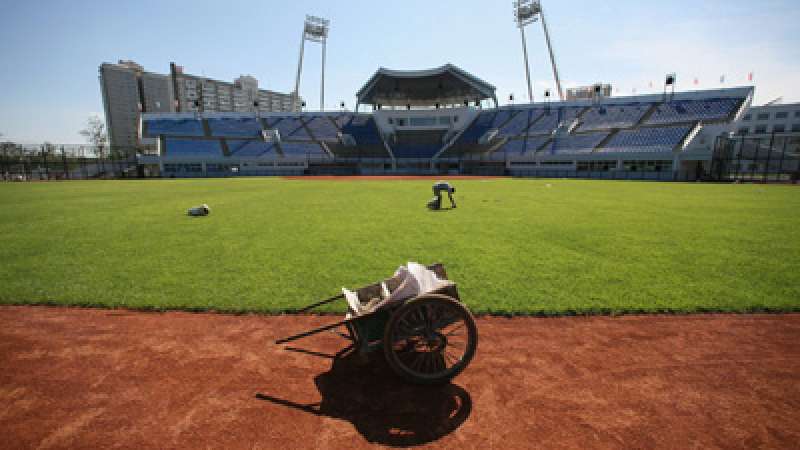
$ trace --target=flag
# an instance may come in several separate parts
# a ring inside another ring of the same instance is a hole
[[[694,78],[694,85],[698,85],[699,84],[699,80],[698,78]]]
[[[720,84],[724,84],[725,82],[725,76],[724,74],[720,76]]]
[[[649,83],[649,88],[653,88],[653,83],[651,80]]]
[[[753,81],[753,72],[749,72],[747,80],[751,82]]]

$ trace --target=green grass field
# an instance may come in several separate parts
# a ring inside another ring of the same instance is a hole
[[[800,310],[800,189],[793,186],[730,185],[549,180],[494,179],[457,181],[459,209],[429,213],[424,205],[431,196],[430,181],[333,181],[244,178],[240,179],[116,181],[0,184],[0,304],[59,304],[141,308],[273,312],[285,311],[340,292],[341,287],[358,287],[391,275],[395,268],[407,261],[444,262],[451,278],[458,282],[462,298],[475,312],[515,314]],[[186,208],[205,202],[213,208],[207,218],[185,217]]]

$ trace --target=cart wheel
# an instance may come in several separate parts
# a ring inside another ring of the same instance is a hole
[[[408,302],[393,313],[386,327],[384,338],[384,349],[387,361],[395,372],[409,381],[420,384],[433,384],[447,382],[464,370],[474,356],[477,345],[477,329],[472,315],[461,303],[447,296],[438,294],[429,294]]]

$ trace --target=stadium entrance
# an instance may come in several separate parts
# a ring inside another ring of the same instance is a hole
[[[717,181],[780,182],[797,182],[800,178],[800,134],[794,133],[774,134],[766,137],[748,137],[744,136],[722,137],[717,138],[714,149],[710,176]]]

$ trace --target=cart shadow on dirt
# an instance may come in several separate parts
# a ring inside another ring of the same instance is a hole
[[[331,369],[315,377],[314,382],[321,396],[320,403],[302,404],[263,393],[255,394],[258,399],[307,412],[311,414],[349,421],[367,441],[392,446],[411,446],[429,443],[447,435],[459,428],[468,418],[472,409],[472,402],[468,393],[461,387],[451,383],[427,386],[410,384],[395,374],[386,362],[382,354],[371,354],[368,362],[363,360],[357,352],[341,352],[336,355],[327,355],[295,348],[287,348],[287,350],[333,359]]]

